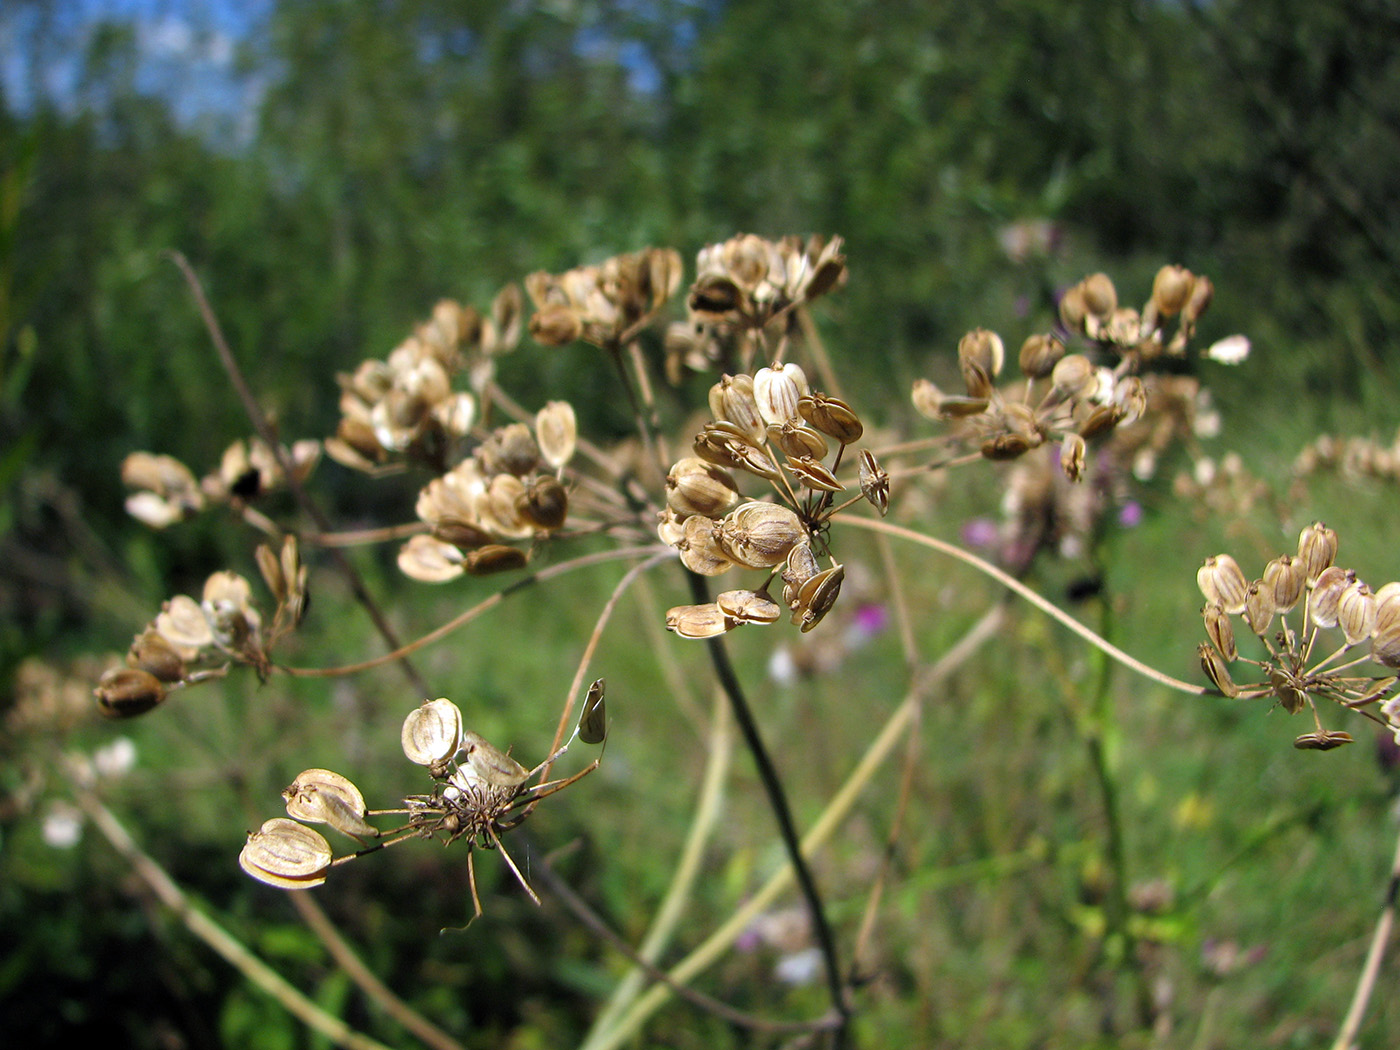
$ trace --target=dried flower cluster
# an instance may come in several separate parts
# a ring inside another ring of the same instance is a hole
[[[694,454],[675,463],[666,479],[667,505],[657,530],[662,540],[677,549],[687,569],[711,577],[735,567],[768,570],[768,580],[756,590],[726,590],[712,603],[676,607],[667,612],[667,627],[686,639],[711,637],[744,624],[772,624],[783,612],[767,591],[775,575],[783,579],[783,603],[804,632],[817,625],[837,598],[845,569],[830,556],[825,533],[832,517],[850,503],[832,507],[833,497],[847,486],[836,476],[846,447],[863,436],[863,424],[845,402],[811,390],[800,366],[776,363],[751,375],[724,376],[710,391],[711,418],[694,441]],[[860,451],[860,495],[884,513],[888,503],[888,477],[868,450]],[[737,470],[766,481],[782,502],[742,499],[734,474]],[[826,556],[830,565],[823,569],[818,554]]]
[[[519,340],[522,321],[522,301],[518,287],[509,284],[495,296],[489,317],[449,299],[440,301],[427,321],[390,353],[386,360],[365,359],[352,375],[337,375],[342,390],[340,404],[342,416],[336,435],[325,442],[326,452],[345,466],[372,473],[396,456],[437,467],[451,461],[456,443],[467,435],[476,418],[477,402],[472,392],[454,389],[454,379],[465,370],[471,387],[480,395],[494,374],[495,357],[514,349]]]
[[[558,275],[538,271],[527,277],[524,284],[536,308],[529,325],[532,336],[543,345],[560,346],[579,340],[604,348],[618,348],[630,340],[674,294],[683,279],[683,265],[679,252],[673,249],[649,248],[633,253],[615,256],[598,265],[579,267]]]
[[[1296,476],[1303,477],[1322,471],[1338,471],[1347,475],[1373,478],[1388,481],[1400,480],[1400,431],[1388,444],[1366,437],[1341,437],[1322,435],[1302,450],[1293,462]]]
[[[200,601],[181,594],[163,603],[161,612],[135,638],[128,651],[125,665],[105,672],[94,691],[100,711],[110,717],[129,717],[145,713],[164,701],[172,691],[224,674],[232,664],[249,665],[264,679],[271,670],[271,652],[281,638],[301,622],[307,603],[307,568],[301,564],[296,539],[288,535],[277,553],[265,545],[257,549],[258,566],[277,603],[272,623],[264,627],[262,615],[253,604],[251,586],[245,578],[230,571],[219,571],[207,578]]]
[[[198,480],[184,463],[171,456],[140,452],[131,453],[122,461],[121,474],[123,484],[136,491],[124,503],[128,513],[150,527],[161,529],[194,516],[212,504],[244,504],[285,485],[286,475],[278,456],[259,438],[248,441],[237,440],[224,452],[218,469]],[[315,468],[321,454],[321,442],[307,438],[281,450],[282,459],[289,465],[298,481],[305,481]]]
[[[470,456],[422,489],[415,507],[418,518],[431,528],[431,534],[412,537],[401,549],[397,562],[406,576],[425,582],[445,582],[466,573],[478,575],[522,567],[529,553],[514,543],[550,534],[565,525],[569,506],[568,490],[559,477],[575,450],[578,424],[571,404],[553,400],[537,413],[534,428],[518,422],[494,429]]]
[[[573,737],[539,765],[529,770],[473,732],[463,730],[462,712],[450,699],[426,701],[408,715],[401,730],[401,745],[408,760],[428,768],[435,784],[431,794],[406,796],[400,809],[370,812],[359,789],[343,775],[320,768],[304,770],[283,793],[288,817],[271,819],[249,835],[238,862],[247,873],[258,880],[282,889],[301,889],[323,884],[332,866],[371,851],[414,838],[442,836],[447,844],[465,838],[471,847],[499,850],[524,889],[538,905],[539,900],[501,843],[500,835],[522,823],[539,800],[577,781],[597,767],[597,760],[569,778],[526,786],[529,781],[567,751]],[[607,736],[604,684],[600,678],[590,689],[574,734],[588,744],[602,744]],[[325,838],[306,824],[324,824],[369,847],[337,859]],[[406,823],[385,832],[368,822],[368,816],[406,815]],[[475,916],[482,914],[470,849],[467,866]]]
[[[1225,553],[1208,558],[1196,577],[1206,600],[1203,613],[1208,641],[1198,647],[1203,669],[1216,689],[1227,697],[1271,697],[1291,715],[1309,706],[1314,716],[1316,731],[1298,736],[1295,747],[1324,750],[1352,741],[1349,733],[1323,729],[1314,701],[1327,700],[1363,713],[1400,733],[1400,703],[1389,697],[1398,680],[1394,674],[1357,675],[1354,670],[1368,661],[1390,671],[1400,666],[1400,583],[1389,583],[1374,591],[1351,570],[1334,565],[1338,544],[1337,534],[1319,522],[1302,529],[1296,554],[1283,554],[1269,562],[1260,578],[1249,582],[1233,557]],[[1262,644],[1266,653],[1261,660],[1240,656],[1230,618],[1236,615]],[[1339,630],[1343,639],[1335,648],[1321,647],[1324,631]],[[1241,685],[1231,673],[1231,668],[1244,668],[1253,681]],[[1295,625],[1287,617],[1302,602],[1302,610]],[[1367,709],[1379,704],[1379,716]]]

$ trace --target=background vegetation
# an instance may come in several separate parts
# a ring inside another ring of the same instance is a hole
[[[850,284],[818,313],[823,336],[862,415],[907,422],[910,380],[954,375],[957,337],[977,324],[1000,328],[1010,344],[1049,321],[1056,291],[1099,268],[1141,300],[1161,262],[1178,261],[1216,281],[1206,337],[1248,333],[1257,351],[1237,372],[1207,376],[1226,424],[1215,454],[1234,449],[1268,488],[1262,500],[1227,515],[1175,500],[1168,472],[1134,494],[1146,517],[1104,537],[1091,564],[1052,569],[1038,584],[1060,601],[1087,572],[1102,588],[1076,610],[1144,660],[1194,679],[1199,597],[1191,576],[1205,555],[1229,548],[1251,572],[1316,517],[1339,529],[1345,558],[1383,579],[1400,573],[1392,541],[1395,481],[1342,475],[1291,485],[1293,457],[1321,432],[1391,439],[1397,420],[1392,341],[1400,311],[1400,8],[1394,2],[836,2],[287,3],[95,8],[10,0],[0,23],[0,682],[36,655],[54,664],[121,647],[163,599],[248,556],[229,523],[202,519],[154,537],[124,515],[118,465],[135,448],[172,453],[201,471],[248,428],[168,251],[191,259],[256,390],[289,435],[329,435],[337,418],[333,373],[387,352],[445,294],[484,306],[504,282],[656,244],[693,252],[733,233],[838,233],[847,239]],[[1336,754],[1295,754],[1281,713],[1176,697],[1115,673],[1103,707],[1077,708],[1100,670],[1068,635],[1017,610],[992,651],[926,710],[917,804],[901,844],[858,1034],[870,1046],[1328,1046],[1360,966],[1393,849],[1392,785],[1364,742]],[[0,1011],[13,1046],[120,1030],[129,1046],[304,1046],[304,1033],[151,903],[95,834],[60,852],[40,838],[47,791],[26,778],[45,747],[101,747],[118,731],[89,717],[50,735],[6,731],[0,837]],[[140,764],[108,797],[183,884],[326,1007],[392,1043],[404,1036],[360,1001],[283,900],[236,870],[237,847],[299,768],[344,766],[370,795],[404,790],[393,735],[415,698],[392,671],[339,686],[229,683],[130,728]],[[501,880],[467,938],[435,933],[470,914],[460,856],[424,848],[352,866],[321,898],[379,976],[470,1046],[574,1043],[623,965],[547,898],[538,911]],[[597,658],[618,691],[608,761],[533,829],[549,848],[581,839],[565,867],[575,887],[635,941],[673,866],[697,779],[707,714],[616,639]],[[611,576],[561,586],[548,620],[518,605],[426,657],[434,686],[478,711],[488,739],[539,713],[540,734]],[[800,810],[831,793],[870,726],[901,690],[897,643],[880,635],[856,656],[860,693],[840,677],[763,690],[763,719]],[[1174,1022],[1153,1033],[1130,1024],[1131,975],[1103,933],[1106,820],[1087,741],[1107,742],[1133,885],[1171,888],[1150,929],[1152,988]],[[680,938],[696,942],[772,869],[771,828],[741,759],[728,793],[732,815]],[[573,400],[592,435],[623,432],[628,418],[589,349],[547,350],[527,344],[504,364],[506,385]],[[745,1009],[806,1017],[822,1008],[819,988],[777,982],[770,949],[732,954],[704,986]],[[952,641],[997,592],[971,575],[932,561],[913,585],[930,649]],[[822,875],[845,937],[887,832],[888,808],[873,797]],[[397,604],[405,636],[427,629],[485,592],[406,588],[387,554],[357,563]],[[314,609],[298,655],[309,666],[377,649],[365,625],[331,618],[335,596]],[[677,1005],[652,1024],[662,1046],[727,1045],[738,1038],[720,1022]],[[946,492],[928,529],[949,538],[1001,498],[988,477]],[[381,490],[326,464],[317,482],[344,515],[373,520]],[[1361,1045],[1400,1043],[1400,1006],[1380,995]],[[737,658],[761,678],[772,639],[743,639]],[[155,48],[152,26],[193,28],[181,50]]]

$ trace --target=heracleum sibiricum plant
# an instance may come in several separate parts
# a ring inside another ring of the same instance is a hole
[[[249,833],[237,861],[253,879],[290,891],[322,885],[333,868],[391,845],[426,839],[465,844],[465,885],[480,916],[474,851],[498,851],[530,900],[542,901],[504,841],[545,798],[592,773],[599,760],[562,779],[549,776],[576,738],[591,746],[628,731],[628,710],[641,699],[613,675],[615,726],[608,726],[599,678],[575,708],[590,658],[618,599],[642,575],[670,567],[689,593],[660,614],[684,651],[704,650],[754,763],[801,898],[830,1004],[817,1018],[780,1024],[843,1046],[860,1006],[864,958],[896,831],[858,931],[838,930],[808,860],[916,718],[923,695],[997,630],[996,607],[932,668],[914,650],[908,610],[900,607],[911,686],[804,843],[799,837],[782,776],[760,732],[725,635],[741,626],[787,623],[771,639],[829,631],[850,571],[847,547],[863,532],[956,558],[1019,595],[1131,670],[1190,695],[1212,692],[1145,666],[1051,604],[1022,581],[1035,558],[1083,552],[1115,495],[1152,474],[1178,445],[1193,453],[1219,422],[1189,354],[1214,291],[1213,282],[1178,265],[1161,268],[1141,309],[1122,305],[1114,281],[1097,272],[1063,292],[1055,327],[1027,335],[1017,357],[1020,378],[1005,378],[1006,344],[992,329],[970,331],[955,348],[963,390],[948,394],[926,379],[913,384],[913,406],[941,427],[936,437],[892,434],[878,410],[849,403],[808,313],[811,302],[841,289],[848,276],[841,238],[764,238],[745,234],[700,249],[681,318],[672,304],[684,283],[684,260],[674,248],[647,248],[558,274],[536,272],[498,292],[486,313],[444,299],[400,345],[338,377],[341,418],[333,437],[284,445],[257,407],[187,264],[184,270],[256,430],[202,480],[171,455],[133,451],[123,466],[132,516],[159,530],[223,506],[266,538],[253,557],[274,604],[266,617],[245,577],[230,569],[213,573],[200,596],[170,598],[95,689],[100,711],[117,719],[148,712],[191,687],[249,666],[266,689],[294,689],[299,676],[347,674],[400,660],[412,685],[399,750],[429,775],[427,790],[375,811],[346,775],[313,764],[283,792],[287,812]],[[1217,694],[1272,699],[1291,713],[1327,699],[1400,733],[1393,668],[1400,665],[1400,584],[1372,590],[1334,562],[1337,537],[1319,523],[1251,584],[1228,554],[1209,559],[1197,578],[1207,598],[1202,664]],[[613,560],[633,562],[600,610],[543,761],[531,769],[472,730],[456,702],[431,696],[410,655],[487,611],[522,579],[541,584],[573,567]],[[337,561],[392,651],[344,669],[302,669],[282,662],[280,644],[307,615],[308,566],[353,542],[396,543],[405,586],[463,587],[468,579],[500,574],[505,586],[421,639],[402,645],[348,562]],[[576,407],[560,396],[514,398],[496,380],[498,357],[516,350],[525,331],[544,348],[584,341],[612,372],[637,429],[627,450],[587,439]],[[669,992],[746,1029],[774,1026],[684,988],[693,971],[737,939],[745,909],[669,975],[655,968],[670,923],[635,950],[540,861],[555,896],[663,990],[643,995],[641,980],[622,981],[586,1044],[594,1048],[627,1041]],[[367,479],[413,470],[422,487],[397,524],[336,534],[309,491],[320,452]],[[925,486],[954,467],[996,471],[1004,517],[997,564],[935,536]],[[680,391],[691,373],[710,375],[702,421],[684,425]],[[315,528],[276,520],[263,498],[286,488]],[[1198,357],[1231,365],[1248,353],[1248,340],[1232,335]],[[1318,722],[1296,745],[1323,751],[1351,738]],[[1262,647],[1259,657],[1241,655],[1230,622],[1239,615]],[[892,823],[897,829],[908,802],[916,751],[909,751]],[[1131,942],[1124,888],[1110,924]],[[616,548],[572,555],[573,542],[602,536]],[[697,871],[691,861],[678,866],[675,893],[689,893]],[[1139,1024],[1150,1029],[1155,1008],[1142,979]],[[316,824],[354,844],[340,857]],[[890,557],[883,587],[897,595],[901,585]],[[1334,650],[1321,641],[1333,629],[1344,639]],[[1385,671],[1357,673],[1366,659]]]

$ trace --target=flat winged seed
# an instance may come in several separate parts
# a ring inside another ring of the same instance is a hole
[[[128,666],[150,673],[163,683],[170,684],[181,680],[186,672],[184,661],[173,645],[152,627],[147,627],[145,631],[134,639],[126,658]]]
[[[874,506],[883,518],[887,513],[889,494],[889,475],[880,467],[875,455],[866,448],[859,451],[859,483],[863,497]]]
[[[513,788],[523,784],[529,775],[529,771],[509,755],[490,744],[478,734],[469,731],[464,733],[462,747],[465,752],[465,769],[469,771],[468,777],[494,788]]]
[[[1219,603],[1211,602],[1204,607],[1203,614],[1207,636],[1214,647],[1224,658],[1227,662],[1232,662],[1238,658],[1238,652],[1231,622]]]
[[[463,566],[469,574],[478,576],[514,570],[525,567],[528,563],[529,557],[526,551],[516,547],[497,544],[489,544],[466,553],[463,560]]]
[[[981,414],[987,411],[991,403],[987,397],[975,397],[960,395],[950,395],[941,398],[938,408],[938,414],[940,418],[965,418]]]
[[[1087,448],[1085,439],[1077,433],[1071,432],[1065,434],[1060,451],[1060,463],[1061,469],[1067,479],[1072,482],[1077,482],[1083,479],[1086,463]]]
[[[1375,596],[1370,587],[1361,580],[1353,580],[1342,592],[1338,600],[1338,622],[1349,645],[1354,645],[1371,636],[1375,625],[1377,614]]]
[[[463,553],[455,543],[429,535],[417,535],[410,538],[400,549],[397,559],[398,566],[405,575],[420,582],[433,583],[446,582],[463,575]]]
[[[1339,601],[1342,593],[1355,579],[1355,572],[1333,565],[1322,571],[1317,580],[1309,599],[1308,616],[1315,625],[1321,628],[1335,627],[1338,622]]]
[[[1198,647],[1198,653],[1203,671],[1214,687],[1224,696],[1232,698],[1239,696],[1239,687],[1233,682],[1223,657],[1208,643],[1201,643]]]
[[[1061,358],[1053,368],[1051,374],[1053,401],[1057,403],[1069,399],[1084,396],[1097,387],[1097,378],[1094,366],[1087,356],[1080,354],[1070,354]]]
[[[803,633],[810,631],[821,621],[833,606],[839,595],[844,577],[844,566],[839,564],[818,573],[799,588],[791,622],[799,626]]]
[[[833,493],[843,491],[845,486],[839,481],[833,471],[823,463],[809,456],[787,456],[787,466],[803,485],[813,490]]]
[[[1315,585],[1323,571],[1332,566],[1336,556],[1338,545],[1337,533],[1320,522],[1314,522],[1302,530],[1299,537],[1298,556],[1306,564],[1307,582],[1309,586]]]
[[[749,590],[738,589],[722,592],[716,598],[716,604],[725,615],[742,624],[767,624],[775,622],[781,614],[781,608],[766,594]]]
[[[553,531],[562,527],[567,518],[569,498],[567,488],[553,476],[540,475],[531,481],[522,496],[517,498],[516,509],[518,514],[536,527],[546,531]]]
[[[309,823],[324,823],[349,836],[359,839],[378,837],[379,830],[366,822],[367,808],[362,794],[354,784],[342,775],[326,769],[310,769],[300,773],[291,785],[282,792],[289,817]]]
[[[733,475],[722,467],[696,456],[682,458],[673,465],[665,480],[667,505],[681,518],[696,514],[717,519],[738,504],[740,498]]]
[[[103,675],[94,691],[99,711],[108,718],[126,718],[143,714],[157,706],[166,698],[167,692],[163,684],[154,674],[142,669],[122,667],[110,670]]]
[[[1042,334],[1034,334],[1026,339],[1021,348],[1019,355],[1019,366],[1022,373],[1029,379],[1040,379],[1049,376],[1066,351],[1064,344],[1052,335]]]
[[[714,603],[680,606],[669,609],[666,615],[666,627],[682,638],[699,639],[719,636],[737,625]]]
[[[1250,583],[1247,590],[1244,617],[1251,630],[1258,636],[1262,637],[1267,630],[1276,612],[1272,589],[1264,585],[1263,580]]]
[[[1294,740],[1294,748],[1325,751],[1353,742],[1351,735],[1343,731],[1323,730],[1317,732],[1301,735]]]
[[[1269,672],[1270,684],[1274,695],[1278,700],[1281,706],[1290,714],[1294,714],[1301,710],[1307,702],[1307,697],[1293,677],[1281,669],[1275,668]]]
[[[760,414],[754,395],[754,378],[747,374],[721,376],[721,380],[710,389],[709,402],[714,419],[726,421],[738,428],[751,444],[759,444],[765,439],[766,425]]]
[[[1226,613],[1233,615],[1243,613],[1248,595],[1248,582],[1236,561],[1228,553],[1208,557],[1197,575],[1198,585],[1208,602],[1218,602]]]
[[[578,736],[585,744],[600,744],[605,740],[607,729],[605,698],[605,679],[599,678],[592,683],[584,700],[578,724]]]
[[[798,410],[801,417],[817,430],[845,445],[855,442],[863,435],[863,424],[850,406],[840,399],[815,392],[809,396],[799,399]]]
[[[577,441],[577,422],[575,412],[570,402],[556,400],[548,402],[535,416],[535,435],[541,456],[548,465],[555,470],[561,469],[573,456]]]
[[[1266,565],[1263,576],[1263,583],[1272,590],[1275,608],[1280,613],[1286,613],[1292,610],[1305,591],[1307,581],[1306,576],[1306,566],[1302,559],[1287,555],[1282,555]]]
[[[829,450],[827,441],[816,429],[799,421],[790,420],[779,426],[769,426],[766,433],[768,438],[786,455],[792,457],[806,456],[817,460],[824,459]]]
[[[177,595],[166,602],[161,613],[157,616],[153,624],[155,630],[180,652],[182,658],[188,661],[198,659],[201,650],[213,645],[213,633],[199,603],[187,595]]]
[[[720,575],[735,564],[720,546],[718,534],[719,522],[702,515],[691,515],[681,524],[682,538],[675,544],[683,564],[693,572],[706,576]]]
[[[798,401],[810,392],[804,372],[797,364],[789,362],[778,366],[761,368],[754,375],[754,395],[760,416],[765,423],[780,425],[785,421],[799,419]]]
[[[405,756],[415,764],[431,767],[451,759],[463,744],[461,710],[449,699],[439,698],[424,703],[409,714],[402,726],[401,741]]]
[[[1400,620],[1391,620],[1385,627],[1378,629],[1372,640],[1371,647],[1371,658],[1383,666],[1394,669],[1400,667]]]
[[[303,889],[323,884],[332,859],[332,851],[327,841],[319,833],[291,819],[279,817],[266,821],[259,831],[250,834],[239,856],[239,862],[244,871],[254,878],[273,886],[286,889]]]

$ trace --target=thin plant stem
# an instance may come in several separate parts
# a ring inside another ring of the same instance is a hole
[[[1379,976],[1381,965],[1395,921],[1397,898],[1400,894],[1400,838],[1397,844],[1384,896],[1384,902],[1353,997],[1331,1050],[1355,1050],[1357,1036]]]
[[[1220,695],[1205,687],[1180,680],[1138,660],[1114,645],[1048,600],[995,565],[953,544],[882,520],[848,516],[841,519],[843,525],[881,533],[922,545],[961,561],[1011,590],[1019,597],[1033,605],[1110,657],[1136,673],[1175,690],[1194,695]]]
[[[161,902],[173,912],[190,932],[228,962],[252,984],[271,997],[286,1011],[333,1044],[351,1050],[391,1050],[385,1045],[362,1034],[328,1013],[297,990],[220,925],[194,905],[164,869],[140,849],[124,826],[87,786],[75,785],[75,798],[80,808]]]
[[[833,1008],[840,1014],[843,1023],[834,1032],[836,1047],[843,1045],[845,1032],[851,1013],[842,977],[834,938],[816,882],[805,860],[781,779],[764,744],[722,636],[706,639],[712,663],[721,687],[728,696],[738,725],[753,759],[806,906],[823,963]],[[703,604],[710,600],[707,586],[703,577],[693,572],[686,572],[696,604]]]
[[[877,770],[905,736],[924,698],[1000,630],[1005,614],[999,603],[986,612],[939,661],[919,676],[911,690],[886,721],[853,770],[800,842],[804,857],[811,857],[834,835]],[[765,909],[769,908],[793,883],[793,865],[785,864],[702,943],[669,971],[672,981],[686,983],[713,964]],[[654,986],[638,999],[594,1050],[615,1050],[635,1034],[651,1015],[664,1005],[671,993],[668,987]]]
[[[195,300],[222,366],[227,374],[255,430],[277,460],[293,496],[322,534],[334,531],[331,522],[300,481],[282,448],[281,442],[258,403],[229,346],[197,275],[184,255],[178,252],[168,252],[169,256],[182,273]],[[350,587],[357,601],[366,611],[379,634],[391,650],[401,651],[397,636],[358,572],[340,550],[332,547],[327,549],[338,571]],[[427,694],[429,690],[425,680],[404,653],[396,658],[405,675],[418,692]]]

